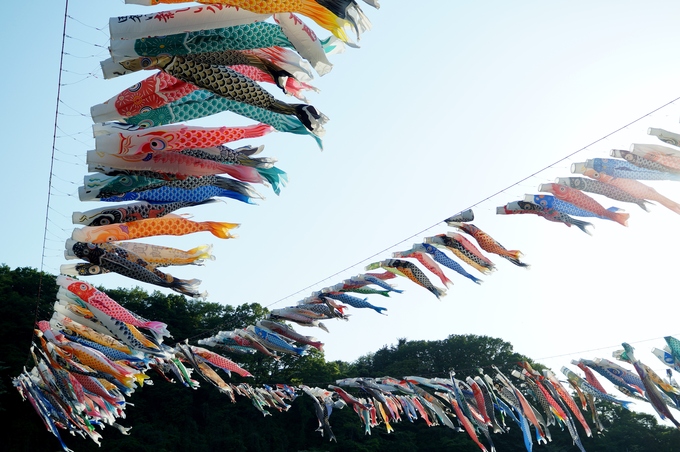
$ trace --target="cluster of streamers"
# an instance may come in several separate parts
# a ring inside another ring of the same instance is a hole
[[[187,386],[196,387],[197,383],[191,379],[191,369],[184,365],[189,362],[202,376],[202,367],[216,375],[209,365],[227,369],[227,361],[233,366],[226,371],[240,369],[236,364],[223,357],[224,363],[210,357],[191,357],[180,347],[173,348],[163,343],[164,339],[171,336],[165,323],[145,319],[125,308],[109,297],[86,282],[62,275],[57,278],[58,290],[52,317],[49,321],[43,320],[36,323],[35,344],[30,350],[35,366],[13,379],[14,385],[23,397],[29,400],[50,432],[58,438],[64,450],[69,450],[61,439],[59,428],[90,438],[99,445],[102,436],[95,430],[95,426],[112,425],[127,435],[129,429],[119,424],[117,420],[124,418],[129,396],[139,387],[152,383],[148,374],[152,369],[172,381],[174,375]]]
[[[520,428],[527,451],[532,451],[535,439],[538,444],[552,441],[550,427],[556,427],[569,432],[575,446],[585,452],[578,430],[582,429],[588,437],[593,436],[593,426],[597,433],[603,433],[605,429],[599,417],[596,402],[604,401],[630,409],[633,401],[620,398],[608,393],[594,373],[599,374],[613,384],[628,399],[651,404],[661,419],[670,421],[680,428],[680,424],[673,416],[671,409],[680,410],[680,388],[672,374],[672,370],[678,371],[677,365],[680,354],[680,341],[672,337],[666,337],[667,346],[663,349],[653,349],[653,353],[669,367],[665,379],[658,375],[648,366],[636,359],[629,344],[623,343],[623,350],[613,352],[614,357],[633,366],[632,371],[605,359],[582,359],[571,362],[583,372],[583,376],[565,366],[560,369],[565,381],[548,369],[538,372],[527,362],[518,363],[518,367],[511,371],[512,381],[495,366],[493,378],[480,369],[478,375],[458,379],[453,371],[448,379],[407,376],[397,379],[389,377],[375,378],[354,378],[339,380],[328,388],[335,393],[334,397],[351,406],[360,418],[366,434],[371,434],[371,428],[382,424],[388,434],[394,431],[394,425],[405,418],[412,423],[420,417],[428,426],[442,425],[456,431],[465,431],[482,451],[495,451],[492,434],[506,433],[511,427],[505,423],[512,421]],[[333,439],[327,415],[319,418],[320,426]],[[352,389],[356,394],[351,394],[342,388]],[[324,406],[332,406],[332,397]],[[591,423],[586,420],[589,411]]]
[[[142,70],[154,70],[154,74],[106,101],[92,107],[91,114],[95,122],[116,121],[142,126],[162,126],[230,111],[269,126],[274,130],[312,136],[320,146],[327,117],[306,102],[305,91],[319,91],[310,84],[315,73],[321,76],[329,73],[333,67],[327,56],[344,51],[346,45],[358,47],[346,32],[350,30],[358,37],[372,26],[357,3],[352,0],[338,2],[294,1],[258,2],[234,0],[230,1],[209,1],[207,6],[193,6],[147,14],[111,18],[109,26],[111,37],[110,58],[101,63],[103,74],[107,79]],[[273,85],[304,103],[287,103],[277,98],[264,88],[263,84]],[[307,16],[334,35],[322,40],[297,14]],[[127,2],[148,5],[162,3],[182,3],[175,1],[161,2],[144,0]]]
[[[276,360],[280,359],[280,354],[289,354],[297,356],[305,356],[311,346],[323,352],[323,344],[316,337],[302,335],[290,326],[282,322],[273,321],[269,319],[259,320],[255,325],[249,325],[244,328],[228,331],[221,331],[214,335],[198,341],[201,345],[207,345],[235,353],[261,353]]]
[[[512,420],[522,431],[525,446],[528,451],[532,450],[535,436],[537,444],[551,442],[550,425],[568,430],[579,449],[584,450],[576,427],[577,423],[583,427],[588,436],[592,435],[590,427],[583,415],[588,400],[592,414],[597,415],[594,403],[594,397],[628,406],[629,402],[620,400],[599,391],[585,380],[567,369],[563,369],[572,387],[581,389],[589,395],[581,408],[579,408],[563,383],[549,369],[540,373],[534,370],[528,362],[522,362],[511,374],[518,380],[514,383],[493,365],[494,377],[490,376],[480,369],[478,375],[458,379],[453,371],[449,378],[428,378],[417,376],[405,376],[400,379],[390,377],[374,378],[354,378],[339,380],[329,387],[338,399],[351,406],[360,418],[366,434],[371,434],[371,429],[382,424],[388,433],[393,432],[395,424],[405,419],[412,423],[420,417],[428,426],[441,425],[456,431],[464,431],[482,451],[496,451],[491,434],[504,434],[511,428],[506,423]],[[352,389],[357,395],[350,394],[344,388]],[[330,425],[323,429],[330,432]]]
[[[158,266],[175,265],[175,251],[171,260],[157,260],[120,246],[123,241],[160,235],[182,235],[206,230],[220,238],[233,238],[229,231],[237,224],[211,221],[197,223],[173,211],[228,199],[252,205],[265,198],[252,184],[268,186],[278,195],[288,181],[287,173],[275,166],[275,158],[259,156],[265,146],[227,146],[234,141],[258,138],[275,131],[311,135],[320,146],[327,117],[306,101],[304,92],[319,92],[311,83],[315,72],[322,77],[333,69],[328,56],[358,45],[347,35],[349,30],[357,36],[370,29],[370,22],[355,1],[321,2],[306,0],[302,2],[279,1],[266,4],[248,1],[221,2],[211,1],[206,5],[110,19],[110,57],[100,63],[105,80],[141,70],[154,71],[150,76],[104,102],[90,107],[96,148],[87,152],[88,170],[94,173],[86,176],[78,192],[81,201],[103,203],[107,206],[73,214],[73,223],[86,226],[75,230],[66,246],[66,257],[84,259],[81,263],[62,266],[61,271],[70,276],[88,276],[112,272],[194,297],[207,296],[198,290],[199,279],[181,280],[159,270]],[[254,125],[211,127],[189,126],[182,122],[229,111],[253,120]],[[323,40],[295,14],[307,16],[333,35]],[[263,87],[268,83],[305,103],[290,103],[280,100]],[[136,4],[181,3],[180,1],[128,1]],[[194,262],[206,260],[200,252]]]
[[[300,394],[301,389],[283,384],[254,386],[246,382],[234,383],[225,381],[221,373],[230,378],[233,372],[243,378],[254,376],[234,361],[216,352],[199,346],[189,345],[187,341],[170,346],[162,342],[171,336],[165,323],[147,320],[128,310],[109,297],[86,282],[62,275],[57,278],[58,290],[52,317],[49,321],[43,320],[36,323],[35,343],[31,350],[34,367],[13,378],[13,385],[25,400],[29,400],[49,431],[58,439],[64,451],[70,451],[61,436],[60,429],[89,438],[99,445],[103,437],[95,428],[111,426],[128,435],[131,428],[120,425],[119,420],[124,419],[129,397],[141,386],[154,384],[151,375],[160,375],[166,382],[179,383],[188,388],[197,389],[201,386],[197,376],[214,386],[235,404],[237,395],[248,398],[256,408],[266,416],[271,414],[268,409],[287,411],[292,401]],[[253,340],[274,347],[276,334],[262,326],[255,329]],[[303,387],[304,391],[322,391],[318,388]],[[321,343],[306,341],[321,350]],[[288,327],[291,335],[296,333]]]
[[[158,269],[159,264],[147,261],[143,257],[131,250],[136,244],[129,244],[125,247],[119,246],[117,242],[95,243],[77,242],[73,240],[67,240],[65,255],[67,259],[82,259],[88,262],[76,264],[65,264],[61,266],[60,273],[64,275],[79,276],[95,275],[112,272],[143,282],[171,289],[179,293],[193,297],[204,297],[205,295],[198,292],[196,287],[200,284],[200,280],[183,280],[175,277]],[[171,265],[176,260],[180,262],[186,262],[192,258],[194,263],[204,254],[202,249],[185,251],[165,248],[169,253],[178,257],[164,259],[163,265]],[[141,249],[150,248],[139,243]]]
[[[234,400],[235,393],[246,397],[266,415],[268,407],[286,411],[297,394],[291,387],[255,388],[245,383],[227,384],[212,367],[247,378],[251,374],[232,361],[206,349],[185,344],[169,347],[162,342],[169,334],[165,324],[140,318],[85,282],[72,278],[113,272],[138,281],[170,289],[190,297],[207,297],[198,288],[201,280],[176,278],[161,267],[199,265],[213,258],[211,245],[201,245],[187,251],[130,240],[160,236],[177,236],[206,231],[221,239],[235,238],[230,231],[240,225],[221,221],[195,221],[175,211],[227,198],[250,204],[263,197],[252,184],[268,186],[278,195],[289,179],[275,164],[277,159],[260,156],[264,146],[229,147],[232,142],[260,137],[275,131],[311,136],[321,149],[327,117],[306,101],[305,92],[319,92],[311,83],[315,73],[322,77],[333,69],[328,57],[356,45],[360,35],[372,26],[355,0],[254,2],[250,0],[204,1],[205,5],[110,18],[110,58],[100,63],[105,80],[141,70],[154,71],[149,77],[90,109],[96,148],[86,153],[89,172],[78,192],[81,201],[102,203],[100,207],[71,215],[75,228],[65,245],[65,259],[81,259],[79,263],[61,265],[58,297],[52,322],[40,322],[32,355],[36,367],[13,380],[20,393],[34,405],[48,429],[58,437],[60,427],[101,441],[94,424],[110,424],[127,433],[115,420],[124,415],[126,398],[149,377],[144,373],[151,368],[173,382],[173,375],[186,386],[196,388],[199,383],[190,376],[195,372]],[[265,320],[236,332],[224,333],[213,340],[237,354],[259,351],[275,358],[281,353],[305,354],[309,346],[322,350],[321,342],[275,320]],[[191,127],[182,123],[226,111],[254,120],[252,126]],[[297,14],[308,17],[332,35],[322,40]],[[267,90],[267,84],[302,102],[288,103]],[[133,4],[183,3],[183,0],[127,0]],[[315,308],[310,324],[319,324]],[[366,2],[377,9],[377,1]],[[340,288],[332,294],[345,295]]]
[[[447,294],[447,288],[454,285],[454,281],[447,276],[441,266],[453,270],[462,276],[477,284],[481,284],[482,280],[465,270],[467,269],[444,251],[449,251],[457,258],[475,271],[485,275],[489,274],[497,269],[495,264],[481,250],[503,257],[519,267],[528,268],[528,264],[521,261],[522,253],[517,250],[508,250],[486,233],[470,222],[474,219],[474,213],[470,209],[443,220],[447,225],[466,234],[477,242],[479,248],[463,235],[454,231],[425,238],[421,243],[414,243],[410,249],[393,253],[391,258],[369,264],[365,270],[373,270],[381,267],[393,275],[407,278],[418,285],[426,289],[439,299]],[[428,272],[437,277],[444,287],[439,287],[432,282],[428,276]],[[422,265],[426,270],[419,267],[416,262]]]
[[[680,181],[680,149],[657,144],[645,144],[633,143],[628,150],[614,149],[610,151],[611,158],[595,158],[572,164],[570,172],[586,177],[560,177],[553,183],[539,185],[539,191],[550,194],[527,194],[523,200],[514,201],[497,208],[497,214],[518,214],[531,213],[551,221],[565,224],[570,227],[574,225],[591,236],[593,224],[573,217],[584,217],[609,220],[627,226],[630,215],[618,207],[610,207],[606,208],[590,195],[598,195],[612,200],[636,205],[649,213],[649,205],[656,203],[680,215],[680,203],[673,201],[642,181]],[[676,147],[680,144],[680,135],[659,128],[648,128],[648,134],[656,137],[661,141]]]
[[[348,307],[360,309],[370,309],[380,314],[386,315],[387,308],[374,305],[368,301],[368,297],[362,298],[352,294],[369,295],[379,295],[388,299],[391,293],[402,293],[386,281],[396,277],[394,273],[386,271],[381,273],[365,273],[354,276],[332,286],[313,292],[308,296],[299,301],[297,305],[274,309],[268,314],[268,319],[280,322],[291,322],[301,326],[317,327],[327,332],[330,332],[322,320],[339,319],[348,321],[350,314],[346,312]]]
[[[234,361],[213,350],[238,355],[260,352],[277,360],[282,354],[303,355],[312,347],[322,351],[324,345],[313,337],[301,335],[286,323],[269,318],[238,330],[222,332],[191,345],[186,340],[171,347],[163,342],[171,336],[165,323],[141,318],[86,282],[62,275],[57,278],[58,289],[52,319],[36,323],[35,345],[30,348],[34,366],[13,379],[13,384],[23,398],[29,400],[49,431],[57,437],[64,451],[69,451],[59,432],[65,430],[100,443],[102,436],[95,428],[109,425],[128,435],[130,428],[121,425],[130,396],[139,388],[154,383],[149,376],[158,374],[166,381],[194,389],[200,388],[199,376],[227,396],[233,404],[239,395],[247,398],[263,416],[271,415],[270,410],[287,411],[298,396],[307,395],[312,399],[320,434],[331,441],[337,441],[329,422],[333,409],[350,405],[359,418],[366,435],[378,427],[391,434],[399,422],[423,420],[428,426],[444,426],[456,432],[465,432],[482,451],[494,451],[493,435],[509,432],[511,422],[521,430],[525,447],[530,452],[535,444],[551,442],[550,427],[566,429],[579,449],[585,450],[579,434],[579,428],[588,436],[605,429],[598,415],[597,401],[605,401],[630,409],[631,402],[650,403],[662,420],[667,420],[680,427],[671,410],[680,410],[680,388],[672,374],[680,370],[680,339],[665,337],[666,347],[651,350],[668,368],[664,379],[634,356],[634,349],[627,343],[612,355],[633,370],[606,359],[579,359],[572,362],[583,374],[563,366],[561,372],[565,379],[559,379],[551,370],[535,371],[529,362],[521,362],[511,371],[512,381],[494,365],[490,376],[481,368],[476,375],[458,378],[452,370],[448,378],[430,378],[415,376],[341,379],[323,388],[282,384],[254,386],[244,381],[235,383],[225,381],[221,373],[247,379],[253,375]],[[392,291],[381,277],[391,273],[383,275],[359,275],[327,289],[327,293],[359,288],[372,283]],[[606,379],[629,400],[625,400],[608,393],[596,375]]]

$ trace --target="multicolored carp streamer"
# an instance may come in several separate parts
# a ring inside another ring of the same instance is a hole
[[[324,131],[322,126],[327,122],[328,118],[310,105],[304,104],[289,104],[279,100],[261,87],[256,82],[226,66],[218,66],[193,57],[178,56],[146,57],[120,63],[129,70],[159,69],[179,79],[197,86],[233,101],[244,103],[276,113],[295,117],[311,132],[321,136]],[[276,73],[275,79],[280,86],[280,78],[289,76],[289,73]]]
[[[77,242],[67,239],[66,246],[66,255],[80,258],[94,265],[94,267],[76,269],[76,273],[70,276],[85,276],[99,274],[99,269],[109,272],[115,272],[121,275],[146,283],[168,288],[191,297],[204,297],[208,294],[198,292],[197,287],[202,281],[196,279],[184,280],[176,278],[157,269],[157,265],[148,262],[133,252],[112,243],[104,243],[100,244]],[[69,274],[64,269],[62,265],[62,274]]]
[[[596,216],[612,220],[624,226],[628,226],[628,219],[630,215],[626,213],[622,213],[608,209],[606,209],[591,197],[576,189],[573,189],[567,186],[553,183],[548,184],[541,184],[538,191],[548,192],[563,201],[569,203],[587,211],[591,212]]]
[[[108,206],[90,210],[85,212],[73,212],[72,219],[72,223],[88,226],[103,226],[112,224],[123,223],[146,219],[160,218],[182,208],[215,202],[214,200],[209,200],[201,203],[185,202],[162,203],[154,204],[146,202],[140,202],[117,206]]]
[[[470,223],[465,223],[447,220],[447,225],[457,228],[473,237],[484,251],[498,255],[508,260],[514,264],[521,267],[528,267],[529,265],[520,261],[522,254],[519,250],[508,250],[482,230]]]
[[[111,41],[110,52],[113,62],[118,62],[142,56],[158,56],[163,54],[178,55],[196,54],[229,50],[245,50],[275,47],[287,47],[295,50],[314,67],[319,75],[325,75],[332,67],[326,56],[326,52],[333,53],[337,51],[337,43],[329,39],[323,44],[311,30],[294,14],[275,14],[273,18],[276,23],[264,22],[256,22],[232,26],[177,33]]]
[[[163,217],[140,220],[129,222],[98,226],[87,226],[73,231],[71,239],[81,242],[101,243],[162,235],[172,235],[177,236],[206,231],[219,238],[226,239],[235,237],[228,232],[240,224],[209,221],[195,222],[174,214],[169,214]]]
[[[109,19],[109,33],[112,40],[130,40],[152,36],[158,36],[223,27],[236,26],[266,20],[271,17],[271,14],[260,14],[246,10],[240,7],[223,4],[214,4],[207,6],[190,6],[173,10],[158,11],[147,14],[113,17]]]
[[[569,227],[574,225],[587,234],[593,235],[589,228],[594,227],[591,223],[576,219],[566,214],[553,209],[546,208],[533,202],[521,201],[514,201],[498,207],[496,213],[500,215],[525,214],[534,214],[552,222],[562,223]]]
[[[411,262],[400,259],[387,259],[382,261],[370,264],[366,266],[366,270],[371,270],[379,268],[383,268],[388,271],[392,272],[399,276],[403,276],[409,279],[415,283],[425,288],[432,293],[438,298],[440,298],[446,295],[446,290],[435,286],[431,282],[420,268]]]
[[[334,2],[325,1],[319,2],[312,0],[293,1],[287,0],[279,0],[263,3],[250,0],[200,0],[198,3],[232,5],[259,14],[290,13],[298,13],[310,18],[320,26],[331,32],[342,41],[352,44],[344,28],[351,28],[357,36],[370,29],[371,25],[369,21],[357,4],[352,0],[346,0]],[[125,0],[129,4],[151,5],[185,3],[191,0]]]
[[[118,124],[103,124],[95,128],[95,150],[102,152],[124,154],[133,154],[157,151],[180,151],[191,148],[209,148],[219,146],[234,141],[263,136],[275,130],[271,125],[261,124],[239,127],[207,127],[189,126],[181,124],[158,127],[138,128],[140,127]]]
[[[143,110],[138,114],[124,118],[126,123],[143,127],[158,126],[197,119],[217,114],[226,111],[230,111],[258,122],[269,124],[279,131],[296,134],[312,136],[321,149],[322,145],[319,129],[313,132],[307,129],[303,123],[296,117],[275,112],[244,103],[231,100],[206,90],[198,89],[176,101],[148,110]]]

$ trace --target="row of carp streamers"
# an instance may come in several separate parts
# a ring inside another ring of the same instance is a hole
[[[605,359],[571,361],[584,372],[584,378],[565,366],[561,370],[567,380],[567,387],[549,369],[539,373],[524,361],[510,374],[518,380],[513,382],[492,365],[493,377],[478,368],[478,375],[457,379],[453,370],[448,379],[416,376],[342,379],[324,388],[281,384],[256,387],[245,382],[237,384],[225,382],[218,372],[235,373],[244,378],[253,377],[248,371],[226,357],[202,347],[179,342],[173,347],[163,344],[163,339],[170,336],[165,323],[147,320],[126,309],[88,283],[61,274],[57,279],[59,287],[51,321],[39,321],[36,330],[37,342],[31,350],[35,366],[14,379],[14,385],[24,398],[29,400],[43,420],[47,429],[57,437],[65,451],[69,451],[58,431],[62,429],[88,437],[99,444],[102,438],[96,427],[113,426],[126,435],[130,429],[117,422],[125,417],[126,400],[140,385],[153,384],[146,372],[154,371],[170,382],[180,381],[185,387],[197,389],[201,383],[192,377],[194,372],[236,403],[236,396],[246,397],[264,416],[271,415],[270,410],[287,411],[298,396],[306,393],[314,402],[320,435],[336,440],[329,421],[332,410],[350,405],[359,417],[368,435],[373,427],[382,426],[391,434],[396,423],[406,420],[413,422],[420,418],[429,426],[443,425],[455,431],[464,431],[484,451],[495,450],[491,433],[502,434],[515,422],[520,429],[528,452],[533,448],[532,427],[538,444],[551,442],[550,427],[566,428],[580,450],[585,450],[577,429],[577,424],[591,437],[592,431],[586,417],[588,410],[597,433],[604,430],[597,411],[596,400],[603,400],[630,408],[631,401],[622,400],[607,392],[593,371],[605,378],[623,394],[639,402],[650,403],[660,417],[680,426],[669,409],[680,409],[680,387],[673,378],[671,369],[680,371],[680,341],[669,336],[663,349],[654,348],[653,353],[668,367],[666,381],[636,358],[632,347],[626,343],[612,355],[620,361],[634,365],[634,371]],[[297,335],[291,328],[270,320],[262,320],[256,325],[232,332],[224,332],[198,342],[237,353],[261,352],[277,358],[277,353],[304,354],[309,347],[322,348],[322,344],[310,337],[298,337],[290,342],[281,338]],[[577,393],[580,404],[568,393],[569,386]],[[478,435],[483,436],[489,448],[482,443]]]
[[[580,174],[587,177],[558,177],[554,183],[541,184],[538,190],[549,194],[527,194],[523,200],[514,201],[497,208],[497,214],[535,214],[551,221],[577,227],[588,234],[592,234],[593,224],[575,217],[594,218],[608,220],[627,226],[630,215],[617,207],[606,208],[587,193],[598,195],[621,202],[635,204],[649,213],[649,205],[656,203],[680,215],[680,204],[670,199],[642,181],[680,181],[680,150],[665,145],[633,143],[628,150],[612,149],[610,153],[611,158],[595,158],[571,164],[572,174]],[[667,144],[677,147],[680,143],[680,135],[663,129],[649,127],[648,134]]]
[[[35,366],[12,380],[17,390],[33,404],[48,430],[58,438],[64,450],[69,450],[58,433],[61,428],[101,442],[96,426],[112,425],[126,435],[129,429],[116,422],[125,417],[126,399],[140,385],[153,383],[145,372],[153,369],[170,381],[180,380],[187,387],[199,387],[191,375],[193,370],[235,400],[235,395],[245,396],[264,412],[264,406],[287,409],[297,393],[286,385],[256,388],[246,383],[228,385],[214,369],[249,377],[253,375],[230,360],[204,348],[179,343],[174,348],[162,343],[170,335],[165,324],[140,318],[86,282],[71,278],[114,272],[144,282],[168,288],[190,297],[206,297],[197,288],[201,280],[176,278],[159,269],[171,265],[200,265],[213,258],[209,244],[186,251],[128,240],[163,235],[183,235],[207,230],[222,239],[235,237],[229,232],[239,224],[212,221],[194,222],[174,211],[224,197],[250,204],[263,197],[251,184],[270,186],[277,195],[288,180],[285,172],[274,166],[276,159],[258,156],[263,146],[229,147],[225,144],[277,131],[311,136],[321,148],[327,117],[306,101],[304,91],[318,91],[311,83],[314,71],[323,76],[333,68],[326,55],[343,51],[345,46],[358,47],[347,32],[357,36],[370,29],[370,22],[355,1],[252,2],[247,0],[211,1],[204,5],[110,19],[111,57],[100,64],[105,80],[141,70],[153,70],[154,74],[90,110],[94,124],[95,149],[87,153],[88,170],[97,174],[87,175],[78,195],[82,201],[114,202],[135,201],[72,214],[74,223],[86,226],[75,230],[66,244],[65,258],[86,261],[62,267],[57,281],[60,286],[51,321],[38,321],[32,354]],[[246,127],[193,127],[180,123],[230,110],[257,123]],[[308,17],[333,35],[322,41],[295,13]],[[272,84],[301,103],[284,103],[264,89],[262,84]],[[183,3],[179,0],[126,0],[134,4]],[[281,337],[270,331],[268,346],[275,341]],[[366,0],[368,4],[378,9],[377,2]]]
[[[202,6],[111,19],[111,58],[101,64],[106,79],[147,68],[159,71],[92,110],[96,149],[88,152],[87,161],[91,172],[80,191],[80,199],[104,202],[136,201],[132,203],[73,213],[73,223],[83,224],[66,243],[66,258],[80,258],[88,262],[62,266],[62,273],[73,276],[115,272],[194,297],[206,296],[196,288],[200,281],[179,279],[159,270],[159,266],[198,264],[212,258],[209,245],[185,251],[124,240],[161,235],[180,235],[207,230],[219,238],[230,238],[234,223],[194,222],[171,212],[225,197],[252,204],[261,196],[250,184],[269,185],[278,194],[287,177],[271,158],[257,157],[263,147],[228,148],[225,143],[278,131],[312,136],[320,146],[326,117],[307,103],[291,104],[280,101],[260,87],[259,83],[271,83],[303,101],[314,71],[323,76],[332,68],[325,56],[354,45],[344,29],[353,29],[358,36],[371,25],[353,0],[344,4],[304,1],[299,10],[253,11],[240,4]],[[297,393],[290,387],[273,388],[226,384],[209,365],[250,376],[233,361],[202,348],[179,343],[175,348],[161,344],[168,331],[163,324],[140,319],[86,283],[60,275],[60,291],[52,321],[39,323],[40,348],[34,352],[36,367],[14,380],[17,387],[34,405],[52,433],[63,427],[100,441],[93,424],[111,424],[126,432],[115,420],[124,415],[125,397],[148,378],[143,371],[152,368],[167,376],[173,374],[187,386],[196,387],[191,368],[233,398],[235,393],[246,396],[266,414],[266,406],[283,410]],[[241,330],[221,333],[203,343],[224,347],[234,353],[258,350],[273,357],[280,353],[304,354],[309,347],[323,348],[318,339],[300,334],[276,319],[328,330],[319,320],[346,317],[342,303],[357,308],[371,308],[382,314],[384,310],[346,292],[387,295],[396,290],[384,281],[397,276],[407,277],[439,297],[444,295],[409,258],[415,259],[447,285],[453,284],[437,264],[443,265],[476,283],[482,282],[444,253],[446,249],[484,275],[494,270],[496,266],[460,233],[437,234],[366,269],[384,268],[385,273],[365,273],[313,294],[297,306],[272,311],[269,318]],[[585,230],[590,224],[571,216],[595,216],[625,223],[628,214],[587,204],[569,188],[594,192],[646,208],[646,200],[653,200],[680,213],[676,204],[652,190],[632,192],[612,181],[619,179],[673,179],[680,170],[673,166],[678,155],[665,147],[635,144],[631,151],[617,151],[624,160],[594,159],[574,167],[593,180],[570,178],[540,187],[555,196],[540,195],[499,208],[499,213],[532,213]],[[332,407],[342,405],[337,398],[353,405],[367,426],[397,421],[400,408],[422,405],[421,416],[435,423],[441,407],[411,382],[400,405],[390,406],[365,388],[368,383],[344,381],[337,384],[360,387],[373,395],[372,400],[355,403],[349,394],[334,396],[318,388],[298,388],[315,399],[321,430],[329,432],[328,416]],[[482,249],[527,268],[518,251],[508,250],[470,223],[472,212],[465,212],[445,222],[475,238]],[[205,128],[175,124],[229,110],[259,122],[253,126]],[[470,414],[471,392],[453,388],[447,397],[464,429],[471,433],[458,409]],[[323,42],[294,13],[308,16],[334,35]],[[677,135],[651,128],[660,139],[675,144]],[[665,398],[646,395],[661,416],[664,411],[653,402]],[[466,418],[482,432],[477,417]],[[518,408],[508,402],[510,416]]]

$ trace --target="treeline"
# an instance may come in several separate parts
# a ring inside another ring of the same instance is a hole
[[[235,404],[205,381],[196,390],[166,381],[149,370],[153,384],[138,388],[129,399],[132,405],[126,409],[126,418],[119,422],[132,428],[128,436],[109,426],[101,431],[103,440],[100,448],[88,438],[73,437],[62,431],[62,436],[69,447],[76,451],[253,451],[476,451],[480,450],[465,434],[442,426],[428,427],[421,419],[412,423],[405,420],[394,425],[394,433],[388,434],[383,426],[373,428],[370,436],[365,435],[360,420],[350,407],[334,411],[329,419],[338,443],[330,442],[316,430],[318,424],[311,398],[302,394],[285,413],[270,409],[272,416],[264,416],[246,398],[238,396]],[[350,377],[401,377],[409,375],[447,377],[452,370],[458,376],[475,375],[478,368],[494,364],[508,375],[520,360],[531,360],[513,351],[512,345],[498,338],[455,334],[438,341],[408,341],[404,339],[350,363],[339,361],[327,362],[317,350],[304,357],[285,356],[278,362],[259,353],[251,356],[230,357],[254,374],[256,379],[243,379],[234,373],[230,381],[236,384],[246,380],[252,384],[303,384],[325,388],[339,379]],[[59,442],[45,428],[29,402],[23,402],[10,381],[24,369],[33,367],[29,352],[35,321],[50,319],[57,289],[54,276],[40,273],[34,269],[0,266],[0,358],[0,403],[2,451],[60,451]],[[146,318],[166,322],[176,341],[187,339],[191,343],[222,330],[230,330],[252,324],[266,315],[267,310],[257,304],[229,306],[156,292],[149,294],[141,289],[119,289],[104,291],[126,308]],[[616,405],[597,403],[607,431],[588,439],[583,430],[578,430],[587,451],[680,451],[680,431],[659,425],[654,416],[630,412]],[[520,429],[507,420],[511,432],[492,435],[497,451],[526,451]],[[534,445],[537,451],[578,451],[567,431],[551,426],[552,442],[547,445]]]

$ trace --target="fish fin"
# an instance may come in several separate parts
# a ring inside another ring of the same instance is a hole
[[[343,42],[349,45],[353,44],[345,32],[344,27],[350,23],[346,20],[342,19],[335,14],[329,9],[316,2],[315,0],[303,0],[300,8],[299,13],[314,20],[318,25],[329,31]]]
[[[591,236],[593,235],[593,234],[590,228],[594,228],[594,224],[581,220],[573,219],[571,223],[587,234]],[[565,223],[568,224],[569,226],[569,223]]]
[[[155,337],[159,338],[166,337],[172,337],[167,329],[167,324],[157,321],[148,321],[150,322],[145,322],[143,326],[148,329],[153,333]]]
[[[381,307],[373,307],[374,310],[380,314],[388,316],[386,315],[388,314],[381,312],[387,310],[387,308]]]
[[[206,245],[201,245],[197,247],[191,249],[186,252],[190,255],[197,260],[202,260],[206,259],[213,260],[217,259],[211,254],[211,252],[213,246],[211,243]]]
[[[630,214],[626,213],[622,213],[616,212],[618,213],[614,213],[613,217],[615,217],[613,219],[620,224],[627,227],[628,225],[628,220],[630,216]],[[678,205],[678,210],[675,212],[680,214],[680,205]]]
[[[635,402],[629,401],[622,401],[621,404],[624,408],[630,411],[632,411],[632,409],[630,406]]]
[[[211,232],[215,237],[226,239],[231,238],[235,238],[236,236],[229,233],[230,229],[238,228],[240,225],[236,223],[216,222],[212,221],[207,221],[202,223],[208,227],[209,232]]]
[[[202,280],[196,279],[186,280],[175,278],[171,285],[172,289],[183,294],[195,298],[206,297],[202,294],[208,295],[204,292],[203,294],[199,293],[196,287],[201,284]]]
[[[531,265],[523,262],[521,262],[518,258],[514,258],[509,256],[502,255],[504,256],[501,256],[505,258],[514,264],[520,267],[527,268],[527,270],[530,266]]]
[[[328,120],[328,118],[314,107],[306,104],[295,104],[294,107],[295,111],[295,115],[309,131],[313,133],[314,135],[323,136],[324,132],[323,126]]]
[[[249,126],[243,128],[244,132],[244,138],[255,138],[263,136],[272,132],[276,129],[272,125],[261,123]]]
[[[287,173],[281,169],[274,167],[269,168],[257,168],[258,173],[266,180],[270,183],[275,194],[279,195],[280,193],[281,186],[285,186],[288,181]]]

